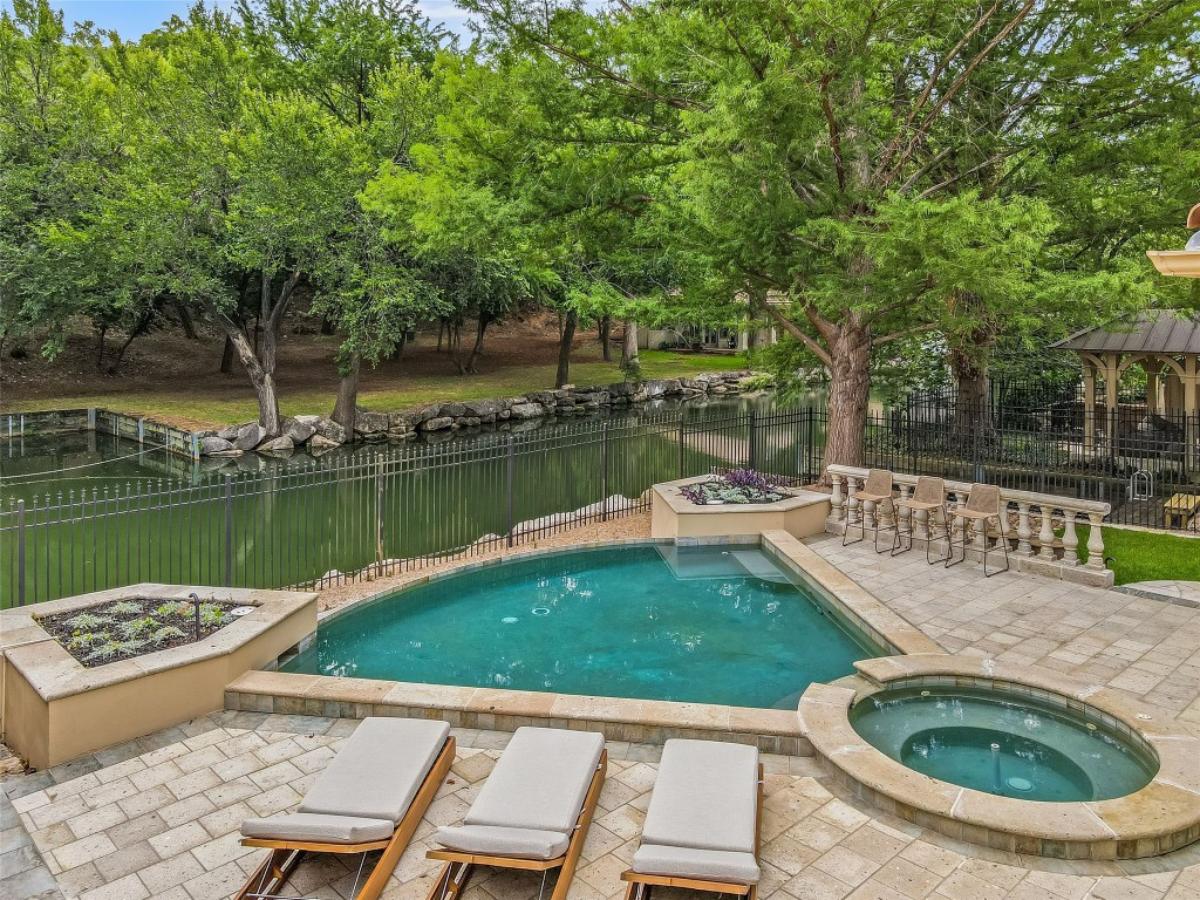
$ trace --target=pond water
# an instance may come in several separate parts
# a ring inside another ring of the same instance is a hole
[[[285,459],[248,452],[237,458],[203,458],[197,462],[136,441],[88,432],[71,432],[54,434],[0,437],[0,501],[11,499],[31,500],[41,495],[133,484],[202,483],[223,479],[226,474],[282,474],[312,467],[331,468],[373,456],[392,445],[358,443],[337,448],[315,459],[303,450]],[[524,430],[549,435],[569,429],[572,424],[591,421],[630,422],[678,411],[691,423],[754,411],[769,412],[776,408],[776,398],[768,392],[755,395],[686,401],[660,400],[632,409],[564,420],[547,419]],[[452,440],[457,445],[473,445],[496,440],[505,433],[481,428],[473,432],[438,432],[431,436],[434,441]]]
[[[686,548],[640,546],[564,552],[448,576],[383,598],[320,625],[314,645],[282,666],[285,671],[522,690],[792,709],[808,684],[853,674],[853,662],[875,654],[863,637],[845,630],[806,589],[799,588],[758,547]]]

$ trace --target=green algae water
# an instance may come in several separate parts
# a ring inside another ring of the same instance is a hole
[[[940,780],[1005,797],[1056,802],[1075,802],[1110,799],[1132,793],[1150,782],[1158,766],[1149,753],[1114,732],[1076,712],[1025,697],[1018,699],[1003,693],[961,689],[910,689],[887,690],[854,705],[850,719],[857,732],[874,747],[910,768]]]
[[[286,671],[507,689],[794,709],[800,693],[812,682],[832,680],[853,673],[853,662],[876,654],[863,639],[832,619],[815,598],[796,586],[758,548],[663,548],[632,546],[580,552],[562,552],[453,575],[387,596],[320,625],[314,645],[281,667]]]

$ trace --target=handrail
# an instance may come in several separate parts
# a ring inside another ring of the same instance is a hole
[[[983,528],[975,529],[972,548],[981,552],[988,538],[1016,540],[1015,553],[1018,557],[1068,568],[1081,567],[1111,583],[1111,572],[1105,564],[1102,523],[1111,510],[1109,503],[1013,489],[999,488],[1004,508],[1003,534],[988,535]],[[833,490],[830,522],[839,528],[864,522],[871,528],[877,524],[875,504],[869,501],[858,502],[856,494],[869,473],[865,468],[831,464],[828,468]],[[946,495],[954,494],[955,504],[949,508],[954,536],[961,539],[962,529],[972,527],[954,513],[954,508],[964,506],[972,488],[970,483],[945,480]],[[916,510],[909,525],[916,540],[938,540],[929,527],[928,514]],[[893,482],[901,498],[909,497],[920,476],[907,473],[893,473]],[[1086,545],[1081,549],[1076,529],[1078,516],[1083,516],[1090,528]],[[1009,516],[1012,506],[1016,506],[1017,526],[1013,533]],[[901,506],[899,515],[904,519],[910,512]],[[880,511],[878,520],[886,524],[886,512]],[[1079,555],[1086,548],[1086,561]]]

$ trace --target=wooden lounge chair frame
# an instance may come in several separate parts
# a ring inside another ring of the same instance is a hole
[[[235,895],[235,900],[265,900],[279,892],[307,853],[326,853],[346,855],[363,853],[355,883],[356,888],[369,851],[384,851],[361,888],[354,896],[354,900],[376,900],[384,890],[395,867],[455,761],[456,739],[449,735],[402,819],[397,824],[390,838],[353,844],[248,838],[241,839],[242,846],[267,848],[273,851],[252,874],[240,892]]]
[[[607,772],[607,750],[603,750],[594,773],[565,853],[557,857],[544,860],[519,857],[476,854],[446,849],[435,849],[427,852],[427,858],[446,862],[428,895],[428,900],[450,900],[459,896],[465,889],[475,866],[479,865],[538,872],[543,872],[543,883],[549,871],[556,868],[561,869],[550,900],[565,900],[595,811]]]
[[[640,873],[629,869],[622,873],[621,880],[629,883],[625,895],[625,900],[648,900],[653,886],[659,886],[742,896],[752,900],[757,900],[757,884],[752,884]],[[764,769],[760,762],[758,769],[754,857],[757,861],[760,855],[764,790]]]

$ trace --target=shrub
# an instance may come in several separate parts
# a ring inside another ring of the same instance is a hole
[[[147,643],[143,640],[134,640],[118,641],[109,639],[95,648],[85,659],[90,662],[102,662],[124,656],[133,655]]]

